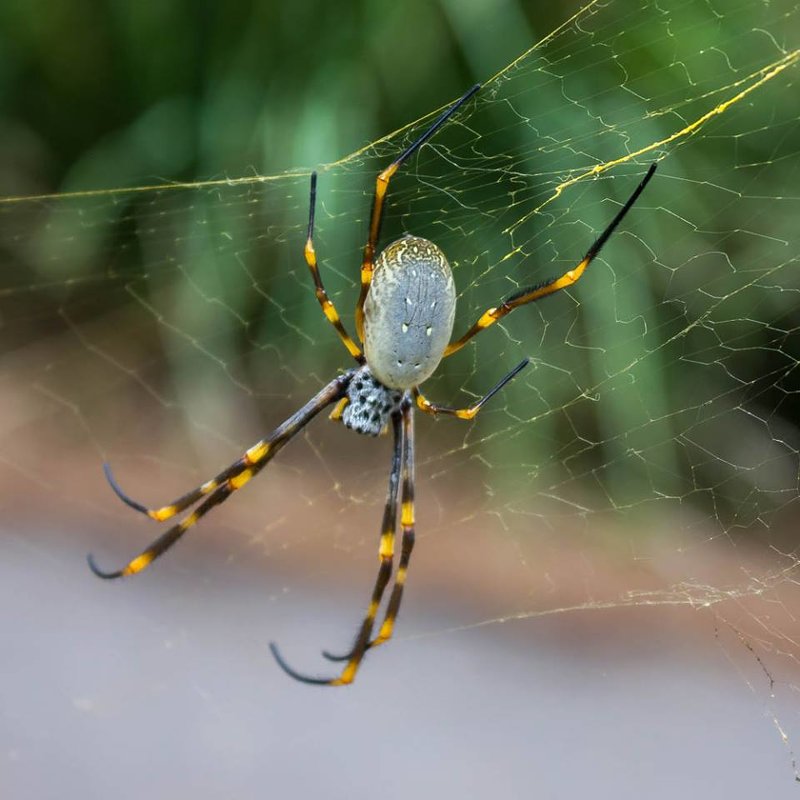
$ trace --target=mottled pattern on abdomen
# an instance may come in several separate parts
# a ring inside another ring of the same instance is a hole
[[[419,385],[435,371],[452,334],[456,297],[451,269],[442,251],[428,240],[407,236],[387,246],[377,259],[369,291],[364,306],[364,350],[367,363],[379,381],[389,388],[406,389]]]

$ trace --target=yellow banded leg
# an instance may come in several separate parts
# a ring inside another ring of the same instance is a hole
[[[181,538],[186,531],[194,525],[209,511],[215,506],[223,502],[236,489],[227,482],[220,486],[183,520],[169,528],[164,534],[157,539],[144,551],[133,559],[122,569],[114,571],[103,571],[96,564],[92,556],[88,555],[88,563],[93,572],[99,577],[106,579],[113,579],[133,575],[143,570]]]
[[[390,180],[403,163],[434,135],[456,112],[466,102],[480,89],[480,85],[476,84],[454,103],[445,110],[422,135],[409,145],[402,154],[378,175],[371,210],[368,237],[364,250],[360,277],[361,286],[355,314],[356,330],[360,341],[364,342],[364,305],[371,283],[378,240],[382,221],[385,198]]]
[[[304,255],[315,285],[315,294],[325,316],[335,329],[348,351],[359,363],[363,363],[363,354],[359,347],[347,332],[333,303],[328,296],[319,272],[313,240],[316,198],[317,172],[312,172],[311,179],[309,219],[306,244],[304,250]]]
[[[336,655],[326,650],[322,651],[323,656],[332,662],[349,661],[357,651],[365,633],[364,643],[369,642],[377,612],[391,572],[391,565],[394,555],[397,508],[397,493],[401,470],[401,461],[404,457],[405,447],[400,435],[406,435],[396,415],[391,418],[394,437],[394,450],[389,487],[382,525],[379,553],[380,566],[379,573],[365,620],[356,637],[353,647],[346,654]],[[384,581],[381,570],[387,568]],[[406,487],[404,482],[403,491],[405,496]]]
[[[329,415],[329,419],[333,421],[340,422],[345,409],[349,402],[349,397],[344,397],[339,401]]]
[[[395,161],[379,174],[376,180],[376,185],[370,217],[370,223],[368,237],[364,250],[360,275],[360,292],[357,302],[355,314],[356,330],[360,341],[364,342],[364,305],[371,283],[378,239],[382,220],[385,197],[390,179],[400,166],[400,161]]]
[[[125,504],[156,521],[165,521],[178,514],[218,488],[227,478],[229,474],[233,475],[244,467],[243,460],[239,459],[233,464],[217,476],[175,500],[159,508],[151,509],[130,498],[121,488],[114,476],[108,463],[103,465],[106,478],[114,492]]]
[[[171,504],[156,511],[151,511],[127,497],[116,484],[107,467],[106,473],[116,493],[129,505],[155,519],[166,519],[183,510],[206,495],[205,500],[181,522],[171,527],[145,550],[121,569],[113,571],[104,571],[97,566],[92,556],[88,556],[89,566],[98,577],[112,579],[135,574],[141,571],[179,540],[187,530],[215,506],[221,503],[259,473],[290,439],[323,409],[341,398],[345,393],[355,371],[351,370],[335,378],[297,412],[280,425],[270,436],[253,446],[236,462],[210,481]]]
[[[381,532],[379,552],[379,567],[378,572],[366,614],[359,628],[352,648],[343,656],[334,656],[324,651],[323,653],[329,660],[340,661],[347,661],[339,676],[331,678],[318,678],[305,675],[294,670],[284,659],[275,643],[270,643],[270,648],[280,667],[289,675],[299,681],[311,684],[336,686],[351,683],[357,672],[371,637],[376,616],[391,573],[394,550],[398,490],[400,479],[402,454],[404,450],[404,427],[401,423],[399,414],[393,414],[392,421],[394,440],[393,455]]]
[[[507,298],[500,306],[491,308],[484,312],[478,320],[462,337],[448,345],[444,353],[444,357],[450,356],[459,350],[478,333],[494,324],[516,308],[523,306],[573,285],[580,279],[589,265],[599,253],[612,234],[638,198],[655,172],[657,164],[653,163],[640,183],[613,219],[591,246],[582,260],[574,267],[559,277],[521,290]]]
[[[384,528],[381,538],[379,552],[379,566],[378,573],[367,611],[357,634],[352,648],[345,655],[339,656],[333,655],[327,651],[323,651],[323,655],[331,661],[353,661],[359,652],[363,653],[370,639],[379,607],[391,574],[394,552],[395,530],[394,531],[395,521],[393,517],[390,529]],[[396,517],[396,500],[393,511]]]
[[[415,541],[415,516],[414,501],[415,479],[414,436],[414,408],[409,404],[403,408],[403,420],[405,444],[403,458],[403,466],[401,506],[401,527],[402,533],[401,554],[395,581],[387,607],[385,616],[377,636],[368,644],[367,649],[380,645],[391,638],[402,599],[409,564]]]
[[[106,478],[113,490],[122,501],[130,507],[159,522],[166,521],[185,510],[203,497],[209,494],[229,480],[237,480],[237,476],[274,454],[270,452],[274,447],[274,441],[270,438],[260,441],[246,451],[243,456],[213,478],[163,507],[152,509],[148,508],[129,497],[121,488],[114,476],[108,463],[103,465]]]
[[[486,402],[496,394],[530,363],[530,358],[525,358],[505,376],[485,395],[476,403],[469,407],[461,409],[439,405],[431,402],[417,389],[414,390],[417,405],[423,412],[434,415],[442,414],[456,417],[460,419],[469,420],[473,419]]]

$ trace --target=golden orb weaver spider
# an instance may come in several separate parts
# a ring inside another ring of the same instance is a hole
[[[481,87],[477,84],[444,112],[435,122],[377,177],[361,272],[361,287],[355,314],[356,330],[364,351],[349,335],[325,289],[318,268],[313,241],[317,175],[311,174],[309,222],[304,253],[320,307],[358,366],[342,372],[268,436],[249,448],[241,458],[204,484],[160,508],[150,509],[128,497],[117,483],[107,463],[103,469],[112,488],[124,504],[162,523],[198,503],[195,509],[121,569],[103,572],[89,554],[89,567],[100,578],[113,579],[139,573],[172,546],[207,513],[256,476],[291,439],[325,408],[336,403],[330,417],[363,434],[376,435],[392,424],[393,452],[379,547],[379,569],[367,611],[350,650],[341,656],[322,651],[328,660],[347,662],[338,676],[330,678],[311,677],[298,672],[287,663],[274,643],[269,644],[277,663],[291,677],[304,683],[335,686],[352,683],[366,652],[391,638],[400,606],[415,535],[414,492],[414,403],[424,413],[450,415],[468,421],[530,362],[526,357],[477,402],[464,409],[441,406],[426,399],[418,387],[433,373],[442,359],[460,350],[469,340],[519,307],[552,294],[577,282],[638,198],[653,175],[657,165],[652,164],[639,185],[577,265],[560,276],[514,293],[498,306],[487,309],[462,337],[448,344],[453,329],[456,298],[452,272],[443,252],[430,241],[408,235],[389,245],[375,258],[389,181],[401,165],[427,142]],[[401,551],[394,583],[377,635],[373,636],[376,617],[392,572],[395,548],[398,490],[401,478]]]

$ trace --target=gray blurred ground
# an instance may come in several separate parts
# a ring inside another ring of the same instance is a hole
[[[85,531],[43,530],[20,525],[0,536],[0,599],[3,651],[0,661],[0,795],[4,798],[154,798],[371,797],[554,798],[795,797],[797,792],[789,757],[757,691],[752,693],[709,627],[680,637],[667,608],[583,612],[448,633],[462,619],[424,588],[409,594],[395,642],[370,656],[355,686],[334,690],[293,684],[273,663],[266,645],[274,637],[297,668],[326,671],[317,648],[345,646],[363,606],[352,598],[366,592],[372,575],[362,576],[360,592],[322,589],[279,574],[281,557],[269,558],[267,573],[244,560],[197,554],[198,542],[134,580],[112,584],[94,579],[87,571],[81,546],[99,546]]]

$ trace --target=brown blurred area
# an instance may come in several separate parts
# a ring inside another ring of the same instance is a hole
[[[436,797],[456,791],[465,796],[528,796],[673,797],[676,791],[729,797],[786,796],[793,790],[791,738],[782,744],[778,724],[790,733],[795,664],[781,655],[797,631],[797,598],[781,580],[763,593],[743,575],[760,581],[780,570],[781,561],[767,550],[712,536],[681,554],[668,534],[643,538],[595,524],[554,529],[499,510],[481,498],[481,470],[468,462],[444,472],[435,448],[452,436],[442,423],[419,419],[418,542],[395,640],[368,657],[354,687],[333,691],[294,684],[273,662],[266,645],[274,639],[297,668],[323,675],[331,670],[318,651],[348,645],[372,587],[389,440],[363,440],[322,419],[283,452],[256,481],[211,514],[153,567],[132,579],[104,583],[90,574],[83,555],[91,550],[105,567],[118,566],[150,542],[159,527],[121,505],[105,483],[100,464],[110,454],[120,483],[138,500],[156,503],[180,494],[237,456],[236,446],[217,443],[210,457],[165,424],[169,411],[106,385],[96,402],[77,407],[25,377],[70,363],[76,344],[67,339],[25,349],[4,385],[0,580],[3,615],[1,786],[8,797],[71,795],[253,797],[269,794],[363,796]],[[265,403],[264,416],[276,423],[292,406],[287,400]],[[97,341],[125,338],[123,325]],[[87,374],[103,368],[86,357]],[[638,543],[636,553],[614,542]]]

